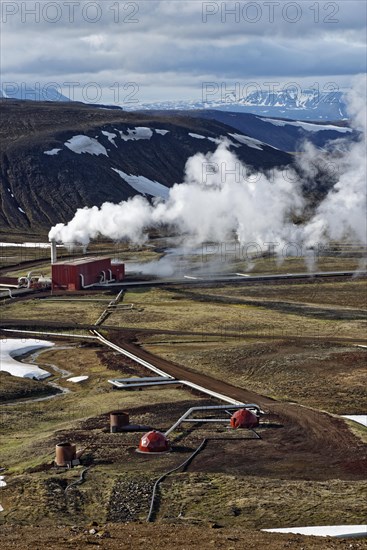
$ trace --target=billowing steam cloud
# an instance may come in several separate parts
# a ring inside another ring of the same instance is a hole
[[[366,74],[355,79],[354,85],[347,98],[353,127],[361,133],[361,139],[357,142],[345,146],[338,158],[334,159],[339,175],[338,181],[318,207],[314,216],[304,229],[304,240],[306,244],[346,238],[353,241],[357,240],[365,244],[367,243],[366,208],[366,129],[367,122],[366,103]],[[303,163],[312,162],[313,152],[303,157]]]
[[[145,198],[138,196],[119,204],[105,203],[100,207],[79,209],[74,217],[67,225],[59,224],[51,230],[49,237],[58,241],[87,244],[91,238],[101,235],[117,240],[126,239],[134,243],[141,243],[146,240],[148,228],[157,227],[162,224],[174,226],[193,245],[209,240],[216,241],[232,237],[234,231],[240,242],[259,241],[264,242],[277,240],[282,242],[289,238],[293,230],[293,225],[289,220],[290,213],[296,209],[302,209],[303,199],[295,177],[284,177],[284,173],[278,171],[272,172],[271,180],[264,174],[251,175],[247,167],[241,164],[235,155],[228,150],[228,142],[221,143],[215,152],[204,155],[199,153],[188,160],[186,166],[185,183],[173,185],[167,201],[151,204]]]
[[[92,239],[100,235],[116,240],[126,239],[134,243],[144,243],[150,228],[171,225],[182,234],[187,242],[194,246],[205,241],[222,241],[236,235],[239,242],[282,243],[298,241],[310,246],[328,239],[338,239],[346,237],[366,243],[364,141],[366,133],[365,79],[360,76],[349,96],[350,113],[353,118],[353,126],[364,133],[361,141],[343,146],[335,160],[338,170],[338,181],[318,208],[310,222],[302,226],[294,226],[290,217],[301,212],[305,205],[299,178],[290,169],[287,173],[275,170],[270,174],[252,174],[229,149],[229,142],[222,142],[214,153],[195,155],[187,161],[184,182],[173,186],[166,201],[151,203],[143,197],[138,196],[118,204],[106,203],[99,207],[79,209],[73,219],[67,225],[59,224],[50,230],[49,238],[61,242],[87,244]],[[306,167],[319,152],[308,146],[301,160],[301,166]]]

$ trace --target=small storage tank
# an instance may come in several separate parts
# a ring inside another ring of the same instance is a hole
[[[63,466],[63,467],[72,465],[72,462],[76,460],[76,445],[73,445],[68,442],[63,442],[65,443],[60,443],[56,445],[56,455],[55,462],[57,466]]]
[[[115,410],[117,411],[111,411],[110,414],[110,432],[113,433],[117,433],[124,430],[123,429],[123,428],[129,425],[129,415],[127,412],[119,410]]]
[[[231,417],[230,424],[233,429],[241,428],[245,428],[250,429],[257,427],[259,424],[259,419],[256,414],[247,409],[240,409],[235,412]]]
[[[139,447],[138,451],[145,453],[165,453],[170,451],[170,444],[168,440],[164,434],[158,431],[153,430],[149,432],[142,437],[140,441]]]

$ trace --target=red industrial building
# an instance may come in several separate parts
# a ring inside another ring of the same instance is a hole
[[[52,288],[55,290],[66,290],[70,291],[81,290],[88,287],[101,284],[106,285],[120,282],[124,279],[125,273],[125,265],[122,263],[112,263],[110,258],[102,257],[97,257],[89,258],[81,258],[69,261],[63,261],[52,263]]]

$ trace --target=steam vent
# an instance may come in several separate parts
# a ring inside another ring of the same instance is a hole
[[[259,424],[259,420],[257,416],[252,412],[247,409],[240,409],[235,412],[232,416],[230,422],[231,427],[235,429],[240,428],[244,428],[251,429],[257,427]]]
[[[165,453],[170,451],[170,445],[168,440],[164,434],[158,431],[153,430],[144,435],[141,439],[138,450],[143,453]]]

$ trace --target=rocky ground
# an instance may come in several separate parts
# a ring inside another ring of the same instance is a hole
[[[148,547],[154,550],[177,548],[181,550],[191,550],[195,548],[202,550],[212,550],[218,548],[225,550],[257,550],[265,548],[269,550],[289,549],[294,550],[362,550],[367,548],[366,542],[362,540],[348,540],[314,537],[306,537],[299,535],[290,535],[263,533],[251,530],[224,529],[216,524],[209,524],[202,526],[151,525],[144,523],[116,524],[107,524],[99,525],[92,522],[82,527],[67,527],[57,524],[53,530],[35,525],[24,527],[20,526],[4,527],[1,532],[3,550],[9,550],[13,549],[24,550],[31,548],[42,550],[71,548],[78,550],[97,547],[107,550],[121,550],[144,549]]]

